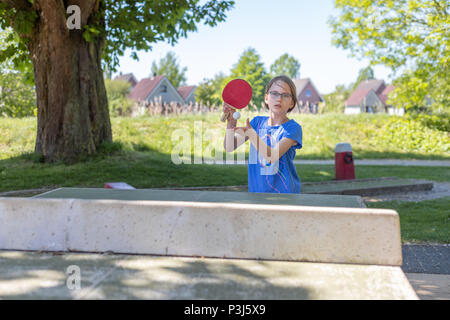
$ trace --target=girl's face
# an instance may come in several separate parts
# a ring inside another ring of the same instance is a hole
[[[294,106],[294,100],[289,85],[282,81],[275,81],[269,89],[267,94],[265,94],[265,103],[269,106],[269,110],[273,113],[281,115],[287,114],[288,110]]]

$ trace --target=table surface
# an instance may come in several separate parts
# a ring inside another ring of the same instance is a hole
[[[324,207],[337,207],[358,208],[365,207],[362,197],[356,196],[306,194],[283,194],[261,193],[237,192],[211,191],[160,190],[156,189],[145,189],[127,190],[92,188],[60,188],[41,194],[37,195],[33,198],[85,199],[86,200],[97,200],[104,199],[117,200],[140,201],[146,200],[153,201],[179,201],[229,203],[256,204],[279,205],[311,206]]]

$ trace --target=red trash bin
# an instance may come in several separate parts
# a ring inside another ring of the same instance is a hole
[[[355,174],[353,157],[351,144],[347,143],[338,143],[335,148],[335,180],[344,180],[355,179]]]

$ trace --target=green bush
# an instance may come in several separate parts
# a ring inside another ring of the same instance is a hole
[[[131,85],[129,82],[121,80],[115,80],[105,79],[105,85],[107,93],[108,103],[111,116],[127,116],[131,115],[133,105],[133,101],[127,98]]]
[[[430,128],[420,121],[391,115],[379,114],[346,115],[338,113],[331,113],[319,115],[291,114],[293,118],[303,126],[303,148],[297,152],[297,159],[333,159],[335,144],[342,142],[349,142],[352,146],[355,159],[450,159],[450,138],[448,132]],[[111,117],[114,142],[121,145],[105,145],[101,151],[106,154],[120,151],[119,146],[127,151],[152,152],[170,155],[174,148],[179,142],[176,138],[175,130],[186,129],[191,145],[191,152],[197,156],[201,156],[195,145],[194,136],[200,128],[203,135],[201,142],[203,150],[216,146],[223,146],[223,140],[225,132],[225,124],[219,121],[221,113],[209,113],[202,115],[163,116],[117,117]],[[10,158],[26,152],[33,152],[36,135],[36,118],[13,119],[3,118],[0,122],[0,159]],[[243,126],[246,118],[252,118],[257,115],[267,115],[267,112],[250,112],[244,109],[238,125]],[[245,154],[249,150],[248,142],[237,149],[236,153],[240,155]]]
[[[446,153],[450,153],[450,139],[448,134],[429,127],[433,125],[433,120],[417,120],[409,117],[391,117],[386,119],[386,123],[379,129],[376,135],[374,135],[374,142],[381,144],[386,148],[394,148],[400,151],[409,152],[434,153],[438,153],[442,152]],[[436,120],[435,124],[440,124],[440,120]],[[430,121],[429,124],[425,122]]]
[[[117,99],[113,100],[109,100],[108,104],[109,104],[110,115],[115,117],[118,116],[130,116],[131,114],[134,103],[130,100],[124,97]]]
[[[37,112],[36,94],[33,86],[27,84],[23,75],[19,73],[6,73],[4,74],[0,74],[0,117],[12,117],[17,118],[31,116],[36,116]]]
[[[446,132],[450,132],[450,114],[448,113],[441,113],[429,115],[429,114],[420,113],[418,114],[408,114],[408,117],[414,120],[418,121],[427,127],[431,129],[435,129]]]

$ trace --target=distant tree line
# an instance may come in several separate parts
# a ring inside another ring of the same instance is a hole
[[[250,108],[260,109],[263,102],[265,86],[269,82],[271,78],[277,75],[284,74],[292,78],[298,78],[300,75],[300,62],[295,58],[286,53],[276,59],[270,67],[268,72],[261,58],[261,57],[254,48],[247,48],[241,55],[237,63],[232,68],[229,74],[219,73],[208,79],[204,79],[196,89],[196,100],[201,103],[212,105],[218,105],[222,104],[222,98],[221,93],[226,84],[232,79],[239,78],[246,80],[252,86],[253,94]]]
[[[348,85],[340,84],[336,86],[334,92],[327,94],[323,95],[325,100],[319,109],[321,113],[329,112],[333,112],[344,113],[345,103],[352,93],[361,82],[365,80],[370,80],[375,79],[374,70],[369,66],[359,70],[356,80]]]

